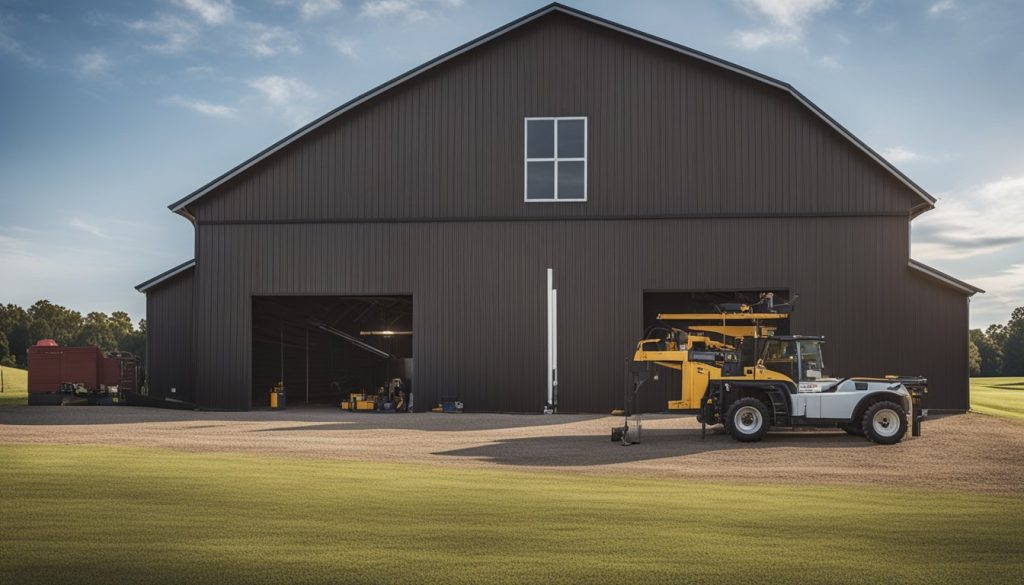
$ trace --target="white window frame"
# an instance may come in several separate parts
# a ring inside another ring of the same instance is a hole
[[[583,203],[588,201],[588,136],[589,132],[587,116],[564,116],[560,117],[524,117],[524,188],[523,195],[525,203]],[[559,120],[582,120],[584,124],[583,157],[569,157],[559,158],[558,153],[558,125]],[[528,167],[530,162],[552,162],[554,167],[553,199],[528,199]],[[554,136],[552,158],[529,158],[528,153],[528,126],[530,121],[542,121],[552,119]],[[583,180],[583,198],[559,199],[558,194],[558,166],[559,161],[576,162],[583,162],[584,167]]]

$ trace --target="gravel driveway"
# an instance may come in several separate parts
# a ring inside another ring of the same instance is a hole
[[[693,416],[650,415],[645,418],[642,444],[624,447],[609,440],[610,427],[621,424],[621,419],[599,415],[391,414],[350,413],[330,408],[294,408],[289,410],[230,413],[180,411],[135,407],[0,407],[0,444],[84,444],[158,447],[193,452],[231,452],[329,459],[411,463],[524,470],[554,470],[587,474],[667,477],[714,482],[838,484],[935,488],[1018,495],[1024,492],[1024,425],[976,414],[929,418],[923,425],[923,435],[894,446],[878,446],[841,432],[811,431],[773,433],[760,443],[744,445],[717,431],[701,441]]]

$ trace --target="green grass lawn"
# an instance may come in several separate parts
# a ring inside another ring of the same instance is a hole
[[[1003,417],[1019,421],[1024,421],[1024,378],[1018,377],[1014,378],[971,378],[971,409],[976,412]]]
[[[289,459],[240,455],[189,454],[162,450],[110,447],[0,445],[0,521],[4,535],[0,555],[0,583],[416,583],[670,583],[703,582],[726,583],[1016,583],[1024,568],[1024,500],[1019,498],[870,488],[714,485],[643,479]]]
[[[2,370],[4,383],[4,392],[0,393],[0,406],[16,404],[27,404],[27,370],[18,369],[4,366],[0,366],[0,370]]]

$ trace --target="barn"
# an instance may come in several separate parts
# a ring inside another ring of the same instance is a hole
[[[470,411],[541,412],[553,387],[559,412],[607,412],[622,405],[626,359],[659,312],[707,309],[713,301],[755,299],[761,291],[800,299],[783,330],[826,336],[827,368],[840,375],[922,374],[930,380],[929,408],[939,410],[968,409],[968,299],[981,290],[910,258],[910,224],[936,200],[787,83],[692,49],[555,3],[490,32],[340,106],[168,207],[195,226],[195,258],[137,286],[147,297],[149,394],[211,409],[244,410],[266,406],[270,388],[282,380],[290,403],[336,404],[353,390],[376,388],[399,376],[410,384],[416,411],[459,399]],[[668,376],[644,392],[642,405],[659,412],[677,390]]]

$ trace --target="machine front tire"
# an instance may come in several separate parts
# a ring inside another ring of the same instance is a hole
[[[768,409],[763,402],[755,398],[747,397],[738,400],[731,405],[725,417],[726,427],[734,439],[741,442],[756,442],[761,440],[767,433],[769,426],[769,414]]]
[[[870,406],[866,411],[863,417],[861,427],[865,436],[874,443],[888,445],[895,444],[901,441],[907,431],[908,424],[907,419],[907,413],[901,405],[890,401],[881,401]]]

